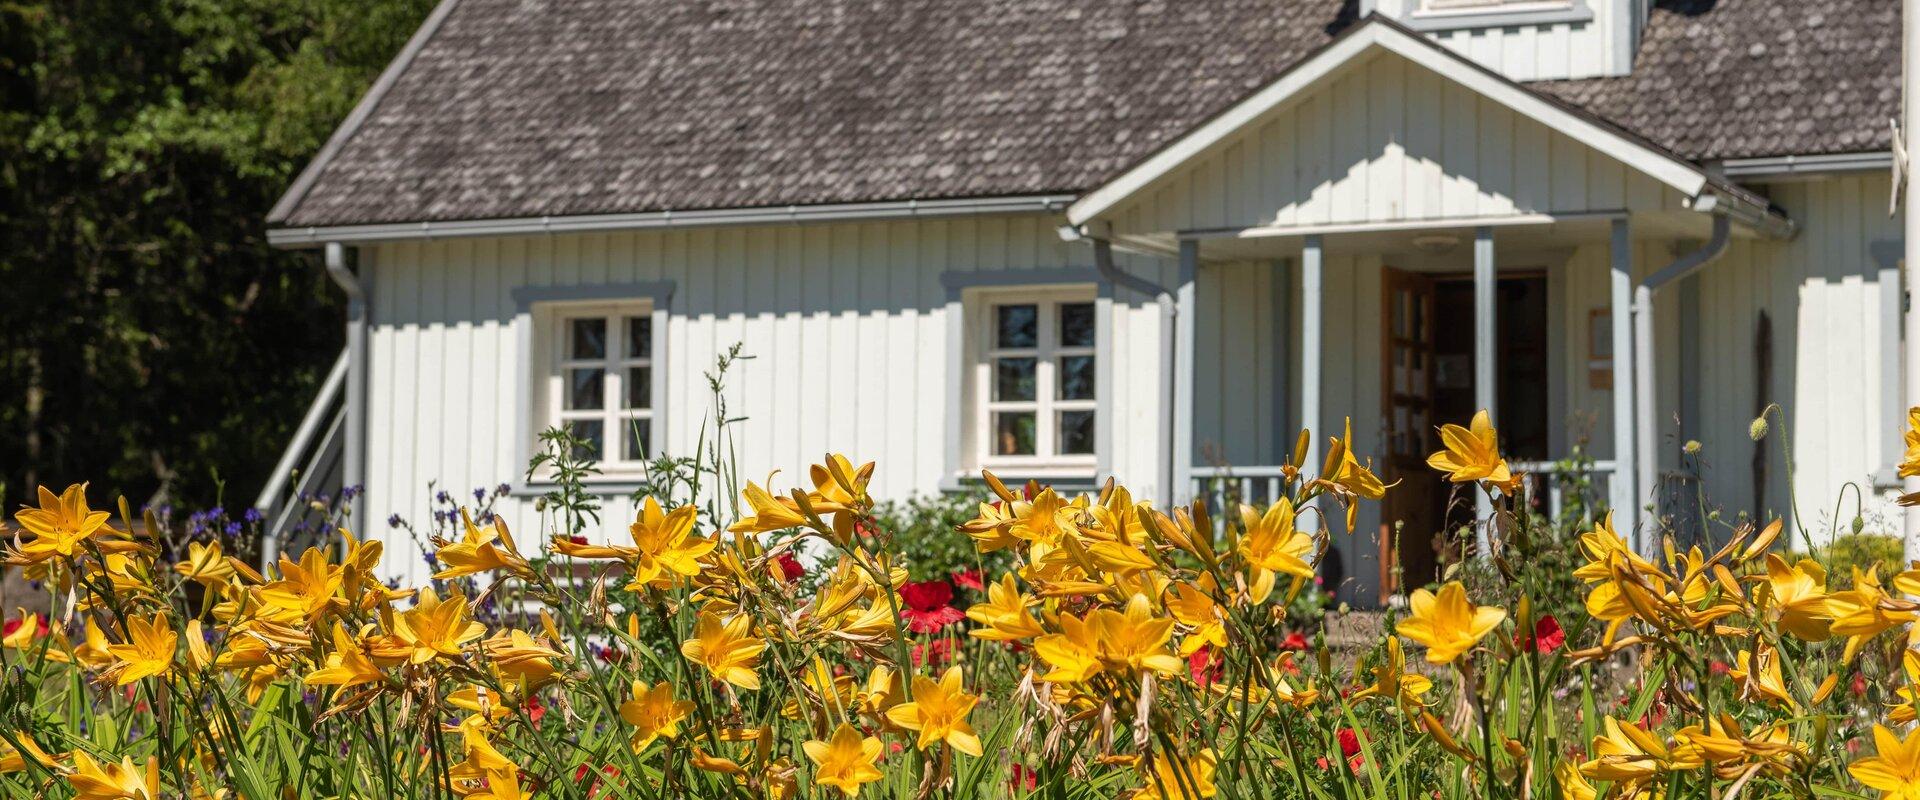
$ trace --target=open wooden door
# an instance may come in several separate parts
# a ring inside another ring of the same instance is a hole
[[[1386,424],[1387,460],[1384,479],[1400,483],[1389,491],[1385,500],[1381,536],[1381,601],[1405,587],[1418,587],[1435,579],[1440,562],[1436,544],[1445,489],[1436,473],[1425,465],[1426,458],[1436,447],[1437,436],[1433,420],[1434,394],[1436,292],[1433,280],[1425,275],[1386,268],[1383,289],[1382,413]]]

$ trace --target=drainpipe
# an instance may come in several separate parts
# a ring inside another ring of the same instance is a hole
[[[1173,408],[1175,388],[1174,370],[1177,305],[1172,290],[1120,269],[1114,264],[1111,241],[1105,238],[1088,236],[1094,248],[1097,271],[1105,281],[1155,297],[1161,311],[1160,362],[1164,367],[1159,371],[1160,383],[1159,391],[1169,411]],[[1158,478],[1164,489],[1163,496],[1169,509],[1178,495],[1174,486],[1173,421],[1169,413],[1157,414],[1157,437],[1165,457],[1161,460]]]
[[[1635,289],[1632,309],[1634,329],[1635,409],[1637,444],[1636,484],[1641,492],[1653,492],[1657,485],[1657,426],[1654,421],[1656,388],[1655,383],[1653,312],[1653,293],[1666,285],[1694,273],[1721,256],[1729,245],[1731,220],[1725,214],[1713,214],[1711,238],[1699,248],[1682,255],[1665,267],[1641,280]],[[1638,519],[1640,498],[1636,498],[1631,518]]]
[[[363,535],[369,530],[365,518],[366,393],[368,340],[368,303],[365,289],[347,263],[346,248],[339,241],[325,244],[325,267],[330,277],[346,294],[348,301],[346,327],[348,371],[346,385],[346,415],[342,490],[358,486],[349,506],[348,526],[360,527]]]

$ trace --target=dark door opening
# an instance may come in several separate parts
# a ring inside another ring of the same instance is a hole
[[[1401,484],[1390,494],[1382,534],[1392,539],[1393,561],[1401,571],[1394,588],[1406,589],[1434,582],[1444,565],[1461,557],[1456,538],[1446,533],[1471,523],[1474,509],[1471,492],[1455,490],[1424,464],[1426,456],[1439,447],[1436,427],[1448,423],[1466,425],[1477,411],[1473,364],[1473,282],[1469,276],[1427,276],[1389,270],[1385,291],[1387,335],[1383,337],[1383,412],[1387,416],[1391,473]],[[1545,274],[1501,275],[1496,287],[1496,423],[1503,455],[1510,461],[1541,460],[1548,458],[1548,288]]]

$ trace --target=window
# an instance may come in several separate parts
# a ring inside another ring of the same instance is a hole
[[[1096,446],[1097,388],[1096,310],[1090,292],[1059,291],[1055,292],[991,295],[981,307],[981,346],[975,384],[978,409],[979,461],[984,465],[1081,468],[1093,466]]]
[[[1422,0],[1422,10],[1429,12],[1478,11],[1541,10],[1548,10],[1564,8],[1570,5],[1570,0]]]
[[[654,317],[647,302],[565,306],[553,310],[549,329],[551,365],[545,401],[546,426],[565,426],[589,448],[605,474],[636,473],[653,452],[655,364],[654,351]]]

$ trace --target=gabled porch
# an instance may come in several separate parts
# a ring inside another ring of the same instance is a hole
[[[1435,426],[1492,411],[1507,458],[1529,474],[1551,513],[1576,502],[1614,507],[1621,531],[1638,530],[1650,488],[1662,483],[1655,418],[1679,404],[1680,313],[1654,293],[1713,261],[1735,237],[1790,236],[1793,226],[1760,198],[1632,136],[1494,75],[1385,20],[1368,20],[1232,110],[1174,142],[1068,209],[1069,221],[1105,246],[1177,259],[1171,346],[1172,500],[1272,497],[1299,430],[1315,431],[1305,463],[1311,474],[1350,414],[1355,450],[1389,481],[1402,481],[1382,507],[1367,506],[1332,572],[1344,596],[1367,599],[1429,580],[1442,559],[1436,534],[1484,519],[1486,509],[1449,504],[1450,490],[1423,462],[1438,446]],[[1561,476],[1589,478],[1575,498],[1559,490]]]

